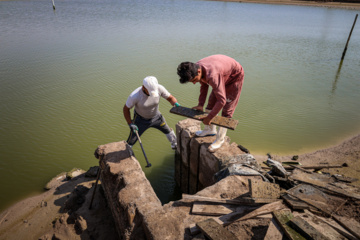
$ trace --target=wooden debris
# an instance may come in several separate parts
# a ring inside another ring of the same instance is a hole
[[[182,194],[182,199],[187,200],[200,201],[204,202],[221,203],[227,204],[244,205],[254,205],[270,203],[278,201],[280,199],[266,198],[255,198],[245,197],[234,199],[221,199],[206,197],[194,195],[184,194]]]
[[[221,216],[222,217],[214,217],[213,219],[220,224],[224,226],[230,225],[232,223],[236,221],[240,221],[249,219],[254,218],[258,216],[270,213],[276,210],[286,208],[286,206],[282,203],[281,199],[276,202],[264,205],[258,208],[247,214],[245,209],[240,210],[242,211],[237,212],[235,211],[229,214]],[[191,224],[189,227],[191,235],[196,234],[200,231],[196,225],[197,224]]]
[[[252,180],[254,179],[249,179],[249,188],[250,196],[253,198],[265,199],[269,198],[272,199],[276,199],[280,198],[280,186],[277,184],[262,181]]]
[[[325,176],[321,174],[314,173],[308,174],[310,173],[305,173],[299,170],[294,170],[291,176],[292,179],[320,187],[332,192],[336,193],[339,195],[354,198],[360,200],[360,195],[355,193],[350,192],[331,185],[329,184],[334,182],[333,178],[329,177],[330,176]]]
[[[356,238],[351,238],[352,235],[351,235],[344,229],[333,220],[328,218],[327,218],[326,222],[325,219],[319,216],[314,215],[314,214],[307,210],[305,210],[304,213],[298,215],[300,216],[313,227],[319,232],[320,232],[326,237],[331,240],[345,240],[349,238],[350,239],[354,240]],[[327,221],[329,221],[332,220],[332,223],[328,223]],[[339,230],[335,229],[339,227]]]
[[[354,178],[347,177],[340,175],[336,174],[331,176],[333,177],[337,180],[343,182],[350,183],[358,181],[358,179]]]
[[[217,216],[225,215],[235,211],[235,212],[244,211],[245,208],[249,209],[249,207],[247,206],[240,206],[228,204],[211,203],[205,202],[194,202],[193,204],[191,213],[194,214],[198,215]]]
[[[201,231],[205,236],[211,240],[237,240],[237,239],[232,233],[228,231],[213,219],[211,218],[201,222],[196,223],[196,225]]]
[[[298,169],[307,173],[310,173],[311,175],[312,171],[307,170],[299,166],[293,165],[289,165],[292,167]]]
[[[174,107],[170,109],[170,113],[171,113],[179,115],[198,120],[203,117],[207,117],[208,113],[200,111],[185,107],[180,106],[178,107]],[[212,124],[224,127],[232,130],[236,130],[235,129],[238,124],[238,121],[233,119],[220,116],[215,116],[212,121]]]
[[[330,195],[318,189],[311,185],[305,184],[301,184],[297,186],[288,190],[287,189],[287,193],[315,207],[325,213],[329,216],[336,212],[338,206],[342,205],[346,200],[337,196]]]
[[[353,240],[357,240],[360,239],[356,237],[350,233],[347,229],[343,227],[337,222],[334,219],[330,218],[326,218],[318,216],[316,217],[321,220],[321,221],[325,223],[329,226],[334,230],[336,231],[347,239]],[[308,214],[313,214],[305,209],[305,213]],[[342,239],[340,238],[339,238],[335,240]]]
[[[329,240],[329,238],[325,236],[314,228],[314,227],[302,218],[300,216],[296,216],[290,220],[290,226],[302,235],[307,239],[325,240]]]
[[[344,217],[336,215],[333,215],[332,218],[353,235],[359,239],[360,239],[360,223],[351,218]]]
[[[311,207],[306,203],[305,202],[298,199],[288,194],[284,194],[280,196],[293,210],[308,209]]]
[[[282,210],[277,210],[273,212],[273,214],[276,220],[287,237],[292,240],[301,240],[305,239],[303,236],[290,227],[288,226],[288,222],[293,218],[293,214],[291,213],[290,209],[280,209]]]
[[[325,168],[341,168],[344,166],[340,165],[301,165],[301,168],[304,169],[312,169],[319,170]],[[296,168],[292,165],[284,165],[286,166],[282,166],[287,170],[292,170]],[[270,169],[270,167],[263,167],[263,169]]]
[[[238,219],[235,221],[240,221],[250,219],[255,217],[261,215],[267,214],[280,209],[286,208],[286,206],[281,202],[283,201],[278,201],[276,202],[267,204],[260,207],[253,211]]]
[[[267,232],[264,238],[264,240],[279,240],[283,239],[283,233],[280,227],[277,223],[274,218],[273,218],[269,225]]]

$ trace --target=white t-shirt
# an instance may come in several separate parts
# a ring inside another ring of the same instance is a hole
[[[144,118],[149,119],[154,117],[159,114],[160,114],[159,107],[158,107],[160,100],[160,96],[166,99],[171,95],[163,86],[159,84],[158,87],[159,96],[158,97],[148,96],[142,91],[142,86],[136,89],[131,93],[126,102],[126,106],[130,109],[135,106],[135,110],[138,114]]]

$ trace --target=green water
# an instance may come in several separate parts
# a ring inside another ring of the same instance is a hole
[[[129,129],[122,115],[122,108],[129,94],[142,83],[142,79],[148,75],[153,75],[177,98],[182,106],[192,107],[196,105],[200,86],[191,84],[181,85],[176,74],[176,66],[183,61],[196,61],[209,55],[221,53],[237,59],[245,68],[245,81],[239,104],[233,117],[240,121],[237,130],[227,132],[231,140],[248,148],[255,154],[298,154],[330,146],[360,132],[360,76],[360,25],[355,26],[341,70],[337,77],[340,59],[356,13],[352,10],[258,4],[171,0],[159,1],[132,0],[126,1],[67,0],[56,2],[56,12],[52,10],[51,1],[31,1],[0,1],[0,137],[1,141],[0,150],[0,211],[27,196],[40,193],[47,182],[59,173],[77,167],[86,169],[99,163],[93,154],[98,145],[127,139]],[[150,129],[141,137],[146,153],[153,167],[143,169],[163,204],[177,198],[179,194],[174,181],[174,154],[165,136],[156,130]],[[163,99],[159,107],[171,128],[183,117],[169,113],[171,105]],[[140,147],[137,143],[133,148],[141,166],[146,166]]]

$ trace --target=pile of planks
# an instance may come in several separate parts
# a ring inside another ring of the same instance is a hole
[[[272,165],[269,172],[265,176],[269,177],[270,182],[259,180],[249,179],[249,194],[233,199],[219,199],[183,194],[183,198],[193,202],[191,214],[210,216],[205,220],[191,224],[189,228],[192,235],[202,232],[206,239],[223,239],[227,240],[238,239],[232,232],[228,231],[225,227],[231,224],[253,218],[267,218],[271,219],[266,235],[264,239],[282,239],[284,235],[289,239],[360,239],[360,218],[358,210],[360,205],[360,189],[347,183],[357,179],[347,179],[340,176],[333,176],[319,173],[314,171],[322,168],[337,167],[343,166],[316,166],[282,165],[287,172],[281,176],[275,174],[280,172],[275,170],[277,163]]]

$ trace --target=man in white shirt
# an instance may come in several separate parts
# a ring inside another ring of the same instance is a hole
[[[152,127],[157,129],[163,132],[166,136],[170,143],[172,148],[176,150],[177,143],[176,136],[174,132],[167,124],[164,117],[162,115],[159,110],[160,97],[162,97],[169,101],[172,106],[180,106],[177,102],[176,98],[169,93],[163,86],[159,84],[156,78],[152,76],[147,76],[143,81],[143,85],[134,90],[127,99],[126,103],[123,108],[124,117],[129,126],[131,130],[127,142],[132,147],[136,142],[138,140],[135,131],[138,131],[140,137],[148,128]],[[135,107],[134,112],[134,118],[131,120],[130,109]]]

